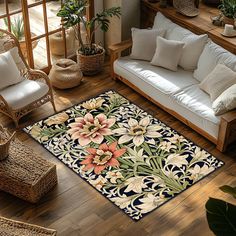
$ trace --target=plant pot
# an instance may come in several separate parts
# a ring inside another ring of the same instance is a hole
[[[222,19],[224,24],[227,24],[234,25],[234,19],[232,18],[227,17],[223,15],[223,18]]]
[[[94,75],[98,73],[102,70],[104,62],[105,54],[105,49],[102,47],[98,45],[95,46],[99,48],[103,51],[99,54],[91,55],[83,55],[77,51],[77,62],[79,66],[80,69],[84,75],[88,75],[89,76]]]
[[[15,132],[11,134],[6,130],[8,129],[3,128],[0,124],[0,161],[4,160],[8,157],[9,153],[9,149],[11,141],[14,139],[16,132]]]
[[[50,50],[52,54],[53,55],[60,56],[64,56],[65,52],[64,46],[64,42],[62,32],[59,32],[54,34],[49,37]],[[75,47],[75,38],[74,31],[75,30],[71,29],[67,31],[66,32],[66,40],[67,54],[72,54]]]
[[[27,58],[27,49],[25,40],[21,40],[23,41],[19,41],[20,46],[22,53],[25,58]],[[33,49],[37,46],[38,42],[38,40],[36,40],[32,42],[32,49]],[[36,35],[35,33],[31,33],[31,38],[35,37]]]

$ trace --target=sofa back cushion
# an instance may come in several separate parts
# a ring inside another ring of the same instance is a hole
[[[197,68],[194,72],[194,76],[197,80],[201,82],[202,81],[213,71],[217,64],[223,64],[231,69],[231,70],[236,71],[236,56],[220,46],[209,40],[209,41],[205,46],[203,51],[199,59]]]
[[[165,37],[166,39],[184,42],[185,44],[181,58],[179,62],[179,65],[185,70],[195,70],[197,67],[198,61],[201,54],[208,39],[208,37],[206,34],[202,35],[197,35],[186,29],[174,23],[159,12],[158,12],[155,18],[153,28],[156,29],[162,29],[166,30]]]
[[[157,36],[159,36],[163,37],[165,33],[165,30],[159,29],[161,30],[156,29],[150,30],[152,29],[142,29],[132,28],[132,40],[133,42],[132,47],[132,51],[130,56],[132,59],[136,59],[141,60],[151,61],[155,52],[156,46],[156,40]]]
[[[165,38],[168,38],[168,36],[172,31],[174,28],[178,26],[178,25],[174,23],[163,15],[162,13],[158,12],[157,13],[154,20],[153,29],[162,29],[166,31],[165,34]]]
[[[16,84],[22,81],[22,78],[19,70],[18,69],[13,57],[11,53],[12,50],[14,50],[14,48],[8,51],[1,54],[0,55],[0,90],[5,88],[14,84]]]

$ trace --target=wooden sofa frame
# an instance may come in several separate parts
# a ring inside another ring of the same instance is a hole
[[[113,45],[109,47],[110,53],[111,76],[114,80],[118,79],[152,102],[173,116],[178,119],[209,140],[215,144],[217,149],[222,152],[226,151],[227,146],[236,140],[236,110],[231,111],[224,114],[221,118],[218,137],[217,139],[209,134],[205,131],[199,127],[195,125],[185,118],[179,114],[172,110],[162,105],[158,102],[153,99],[147,94],[142,91],[126,79],[116,74],[113,67],[114,61],[120,57],[122,52],[129,50],[132,46],[132,40],[127,40],[120,43]]]

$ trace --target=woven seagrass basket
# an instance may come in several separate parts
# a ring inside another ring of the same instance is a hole
[[[199,13],[199,9],[197,9],[199,6],[199,0],[173,0],[173,5],[179,13],[180,13],[186,16],[190,17],[194,17],[198,15]]]
[[[11,141],[14,139],[16,132],[14,132],[11,134],[6,130],[8,129],[3,128],[0,124],[0,161],[6,159],[9,154],[9,149]]]
[[[92,55],[86,56],[88,55],[83,55],[78,52],[77,53],[77,62],[79,66],[80,69],[84,75],[88,75],[89,76],[94,75],[98,73],[102,70],[104,62],[105,54],[105,49],[102,47],[98,45],[96,45],[97,47],[101,49],[102,52],[100,54]]]

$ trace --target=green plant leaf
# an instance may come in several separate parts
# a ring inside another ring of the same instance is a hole
[[[221,185],[220,190],[231,195],[236,199],[236,187],[233,187],[226,185],[223,186],[222,187]]]
[[[226,202],[225,201],[213,198],[210,198],[207,202],[205,206],[206,207],[208,224],[209,224],[209,228],[218,236],[231,236],[236,235],[236,206]]]

